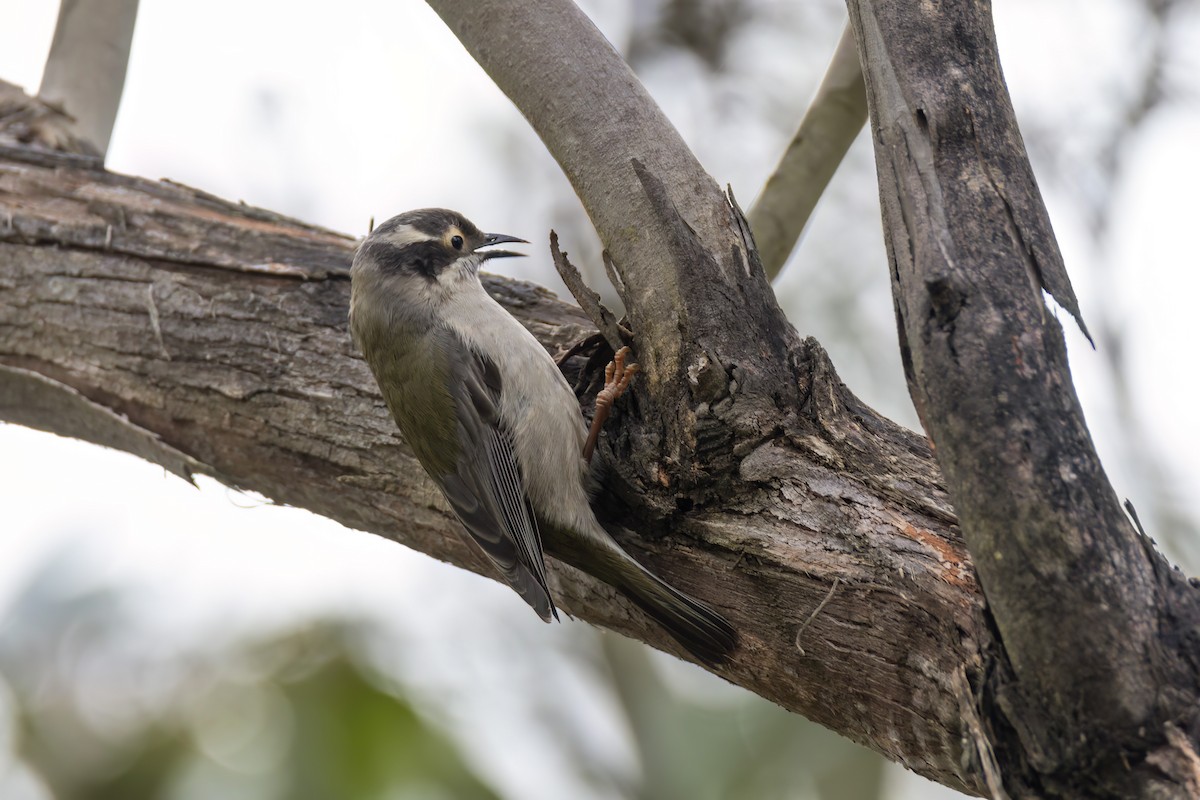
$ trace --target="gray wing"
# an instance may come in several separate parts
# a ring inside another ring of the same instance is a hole
[[[501,376],[494,363],[484,355],[472,351],[460,341],[455,341],[448,389],[455,402],[460,449],[453,471],[437,477],[447,499],[468,533],[500,571],[508,584],[546,621],[557,615],[546,581],[542,546],[536,519],[526,495],[510,432],[506,430],[500,417]]]

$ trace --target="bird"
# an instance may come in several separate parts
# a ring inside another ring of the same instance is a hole
[[[552,358],[530,332],[483,289],[478,270],[491,260],[524,254],[492,247],[506,243],[529,243],[514,236],[483,232],[457,211],[429,207],[401,213],[374,227],[357,247],[351,267],[350,331],[376,380],[385,403],[413,454],[440,489],[462,527],[507,583],[547,623],[558,615],[546,578],[545,551],[618,590],[657,623],[687,652],[710,667],[726,662],[739,641],[735,629],[718,611],[665,583],[630,556],[600,524],[590,504],[596,481],[583,449],[588,434],[577,398]],[[609,397],[632,377],[632,370],[615,362],[609,365]]]

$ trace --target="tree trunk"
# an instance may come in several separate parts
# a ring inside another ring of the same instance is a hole
[[[899,0],[852,0],[849,4],[864,64],[896,312],[909,391],[937,452],[1003,651],[980,694],[993,709],[988,736],[1009,793],[1077,797],[1197,796],[1196,741],[1200,723],[1196,679],[1200,653],[1198,592],[1162,558],[1126,516],[1099,462],[1073,388],[1061,328],[1042,298],[1047,293],[1084,325],[1023,146],[1001,74],[988,3],[954,0],[930,9]],[[1185,767],[1180,778],[1162,767],[1168,757]]]

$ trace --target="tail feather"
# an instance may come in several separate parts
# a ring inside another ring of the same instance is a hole
[[[628,563],[636,568],[624,568],[612,583],[629,599],[660,625],[686,650],[705,664],[715,666],[725,662],[738,643],[738,636],[732,625],[719,613],[707,605],[675,589],[626,556]]]

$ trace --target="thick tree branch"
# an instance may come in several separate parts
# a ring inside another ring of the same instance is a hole
[[[1072,385],[1062,331],[1043,301],[1044,289],[1077,317],[1078,309],[1027,159],[1001,74],[988,4],[958,0],[931,6],[895,0],[853,0],[849,6],[864,60],[901,343],[912,397],[937,450],[1003,646],[1004,657],[985,690],[997,710],[990,734],[1009,790],[1014,796],[1097,797],[1191,796],[1188,784],[1170,776],[1156,763],[1164,748],[1194,759],[1200,737],[1198,593],[1128,522],[1099,462]]]
[[[176,185],[140,181],[22,151],[0,149],[0,366],[0,413],[10,419],[136,451],[146,440],[197,471],[391,538],[451,563],[485,573],[484,562],[464,545],[442,501],[400,439],[345,331],[351,240],[239,205],[228,204]],[[742,634],[743,646],[721,675],[948,785],[979,793],[983,784],[964,745],[959,706],[971,703],[989,639],[974,577],[925,441],[875,416],[842,387],[819,345],[799,343],[793,362],[803,366],[800,407],[773,415],[772,434],[735,444],[702,424],[697,445],[722,481],[719,501],[700,493],[636,494],[620,479],[609,486],[601,509],[610,527],[630,549],[678,586],[723,608]],[[569,612],[669,650],[671,641],[607,588],[552,561],[552,588]],[[591,331],[581,312],[528,285],[489,277],[488,288],[550,348],[562,348]],[[96,416],[130,424],[122,435],[86,422]]]
[[[655,439],[662,469],[647,480],[691,481],[699,468],[691,409],[725,399],[732,365],[769,361],[785,365],[799,341],[779,309],[771,289],[725,195],[699,163],[622,58],[571,0],[529,3],[518,0],[430,0],[433,7],[478,62],[524,114],[571,181],[620,274],[622,296],[634,335],[636,357],[645,370],[637,385],[649,416],[636,421],[641,440]],[[748,397],[778,395],[782,403],[799,402],[795,381],[752,368],[739,379]]]

